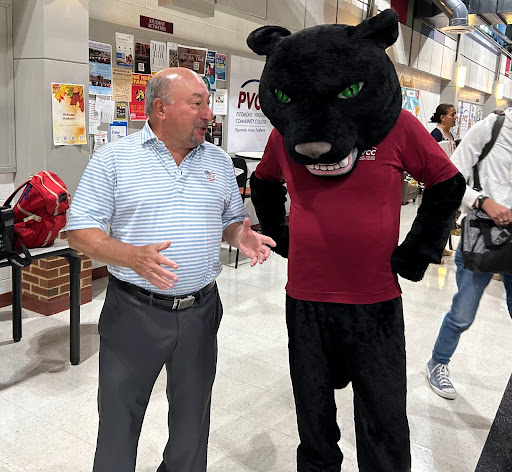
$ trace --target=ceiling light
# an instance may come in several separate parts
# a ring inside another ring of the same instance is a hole
[[[498,100],[502,100],[504,95],[504,84],[500,82],[499,81],[496,85],[495,94],[496,99]]]
[[[454,25],[452,26],[448,26],[440,28],[440,32],[441,31],[446,34],[464,34],[472,32],[474,29],[474,27],[469,25]]]

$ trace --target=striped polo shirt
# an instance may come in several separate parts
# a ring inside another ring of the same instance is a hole
[[[217,278],[222,268],[219,257],[222,231],[231,224],[242,221],[248,215],[243,204],[235,178],[232,160],[222,149],[208,142],[193,148],[178,167],[165,145],[152,132],[148,120],[142,130],[103,147],[95,153],[84,172],[72,202],[67,230],[98,228],[120,241],[137,246],[160,243],[170,240],[172,245],[161,254],[179,264],[179,269],[173,271],[180,278],[174,287],[166,291],[158,289],[131,269],[108,264],[108,271],[117,278],[154,292],[175,296],[193,293]]]

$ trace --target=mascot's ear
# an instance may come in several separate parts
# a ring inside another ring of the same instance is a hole
[[[248,46],[258,55],[269,55],[271,51],[284,37],[288,36],[292,33],[285,28],[277,26],[263,26],[251,32],[247,39]]]
[[[368,39],[373,41],[381,47],[385,49],[393,44],[398,39],[398,16],[396,12],[388,8],[376,16],[364,21],[357,26],[353,27],[352,34],[353,39]]]

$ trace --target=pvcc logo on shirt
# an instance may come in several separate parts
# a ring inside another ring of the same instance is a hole
[[[208,181],[213,182],[215,181],[216,177],[216,173],[213,171],[207,171],[205,170],[204,172],[206,177]]]
[[[363,160],[370,161],[375,161],[376,157],[377,147],[376,148],[375,146],[370,149],[366,150],[361,156],[359,160],[365,161]]]

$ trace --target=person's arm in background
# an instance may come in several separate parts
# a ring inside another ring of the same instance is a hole
[[[497,118],[497,114],[490,114],[487,118],[474,124],[461,141],[451,158],[453,162],[467,181],[473,176],[473,167],[476,165],[484,147],[491,139],[493,126]],[[506,222],[512,221],[512,213],[508,208],[496,202],[490,198],[486,198],[482,204],[482,208],[493,220],[498,225],[502,225]],[[470,208],[477,207],[479,195],[484,195],[484,191],[478,191],[467,185],[463,199],[463,203]]]

